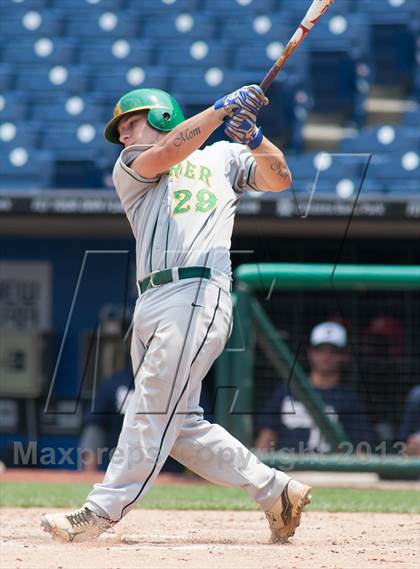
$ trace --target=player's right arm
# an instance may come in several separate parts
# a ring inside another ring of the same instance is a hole
[[[263,94],[255,90],[255,86],[246,86],[217,100],[213,106],[179,124],[166,136],[155,145],[143,153],[130,166],[141,176],[147,179],[154,178],[160,174],[167,172],[171,167],[181,162],[201,146],[222,123],[226,117],[233,116],[234,111],[240,109],[249,112],[257,112],[260,107],[269,102]]]
[[[204,143],[217,127],[221,125],[225,116],[224,110],[217,110],[210,106],[209,108],[177,125],[176,127],[155,145],[143,153],[132,163],[130,167],[143,177],[149,179],[166,172],[173,166],[184,160]]]

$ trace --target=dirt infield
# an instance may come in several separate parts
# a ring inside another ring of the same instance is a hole
[[[310,568],[325,569],[360,569],[400,567],[405,569],[418,568],[420,559],[419,540],[420,521],[418,516],[401,514],[339,514],[310,512],[305,515],[302,525],[293,541],[287,545],[273,545],[268,542],[267,524],[261,512],[181,511],[133,510],[116,526],[113,534],[102,536],[97,542],[85,544],[58,544],[39,527],[39,517],[46,509],[19,509],[5,508],[0,511],[0,551],[1,567],[5,569],[73,569],[77,567],[96,569],[139,568],[158,569],[238,569],[306,569]]]

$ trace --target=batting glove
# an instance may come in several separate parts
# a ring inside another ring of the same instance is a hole
[[[262,129],[256,126],[256,115],[247,111],[242,110],[236,112],[233,116],[226,121],[225,133],[232,140],[241,144],[246,144],[252,151],[262,143],[263,137]]]
[[[256,115],[263,106],[267,105],[269,101],[262,90],[258,85],[251,85],[249,86],[245,86],[219,99],[215,102],[214,107],[217,110],[222,108],[227,116],[232,117],[235,111],[240,110],[245,110]]]

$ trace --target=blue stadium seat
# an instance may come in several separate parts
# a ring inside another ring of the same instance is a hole
[[[407,193],[420,195],[420,152],[409,151],[407,152],[400,152],[390,155],[375,155],[372,159],[368,174],[369,178],[377,180],[384,185],[389,192]]]
[[[80,50],[79,54],[81,63],[96,66],[106,67],[113,64],[121,63],[125,65],[151,65],[154,56],[155,46],[154,42],[146,40],[118,39],[109,39],[105,41],[101,40],[97,40],[93,43],[84,43],[80,46]]]
[[[87,13],[82,16],[77,13],[70,13],[67,19],[66,31],[69,36],[75,38],[96,38],[100,39],[113,38],[134,38],[138,36],[139,29],[137,19],[128,16],[123,12],[118,13],[117,11],[107,12],[97,11],[93,13]]]
[[[84,13],[94,12],[99,10],[104,11],[114,11],[125,7],[125,0],[73,0],[49,0],[49,2],[55,9],[60,11],[65,14]]]
[[[148,38],[165,41],[169,38],[173,40],[179,40],[183,39],[204,41],[213,39],[216,35],[216,31],[215,18],[213,13],[192,13],[170,14],[165,13],[158,18],[151,17],[144,21],[142,25],[143,35]]]
[[[199,40],[197,41],[179,41],[175,42],[171,41],[162,43],[159,48],[157,61],[161,65],[166,65],[172,68],[190,68],[195,67],[206,68],[216,66],[221,67],[225,67],[229,66],[229,57],[231,50],[230,46],[220,42],[210,41],[208,42]]]
[[[236,17],[240,22],[244,16],[255,15],[260,13],[269,14],[273,12],[278,4],[278,0],[206,0],[204,5],[206,10],[215,14],[224,19],[227,17]]]
[[[243,83],[239,82],[237,72],[236,74],[230,69],[215,67],[200,71],[194,70],[191,71],[185,70],[175,74],[172,79],[172,91],[183,95],[183,100],[191,104],[206,104],[208,107],[216,98],[240,87]]]
[[[420,130],[420,108],[415,108],[415,109],[408,111],[404,114],[403,123],[403,125],[409,127],[414,128],[414,127],[419,130]]]
[[[368,194],[381,194],[385,193],[389,191],[389,185],[383,179],[373,178],[369,178],[370,170],[368,170],[366,176],[360,189],[360,197],[366,196]]]
[[[0,177],[0,186],[3,190],[24,189],[41,189],[49,186],[52,166],[51,157],[49,153],[33,149],[34,148],[16,147],[11,149],[8,153],[0,153],[0,170],[2,174]]]
[[[409,17],[401,14],[398,18],[378,18],[371,25],[371,52],[370,57],[372,69],[372,82],[377,85],[387,85],[391,86],[400,85],[404,86],[407,90],[411,90],[414,79],[414,72],[416,63],[415,58],[415,33],[412,27],[412,23]]]
[[[332,49],[345,49],[348,47],[351,49],[353,57],[358,58],[366,56],[369,50],[370,32],[369,20],[363,14],[347,14],[343,13],[341,5],[332,7],[320,20],[302,45],[303,49],[311,49],[315,46],[328,47]]]
[[[403,151],[416,151],[420,150],[420,134],[418,129],[407,127],[397,127],[385,125],[380,127],[368,128],[360,132],[357,137],[343,139],[340,145],[341,152],[355,153],[359,152],[377,154],[393,153]]]
[[[0,0],[0,10],[3,11],[4,9],[4,14],[13,11],[20,8],[30,9],[40,10],[50,5],[50,0],[21,0],[18,2],[15,0]]]
[[[112,165],[107,169],[95,160],[95,152],[90,152],[86,155],[84,151],[67,151],[62,156],[62,152],[55,153],[53,164],[53,171],[51,181],[51,186],[61,190],[71,189],[98,188],[103,189],[107,187],[113,189],[112,180]]]
[[[71,91],[78,93],[85,91],[88,84],[87,68],[83,66],[65,66],[57,65],[55,66],[42,66],[37,67],[33,66],[22,68],[17,75],[16,88],[23,91],[47,92],[51,95]]]
[[[287,162],[292,175],[293,183],[293,191],[300,192],[309,192],[312,190],[316,174],[316,168],[314,164],[314,155],[302,154],[296,155],[290,152],[287,155]]]
[[[277,14],[264,15],[266,14],[253,17],[250,15],[241,19],[240,24],[234,15],[230,18],[226,18],[223,25],[222,36],[225,40],[234,41],[243,41],[246,43],[263,41],[266,42],[273,41],[282,42],[285,46],[297,27],[292,24],[286,22],[282,16]],[[238,50],[245,46],[238,46]]]
[[[9,149],[17,146],[30,147],[36,148],[39,144],[40,139],[41,127],[40,123],[32,122],[5,121],[0,123],[0,142],[2,148]]]
[[[287,159],[293,178],[293,188],[297,191],[303,191],[309,193],[313,192],[318,193],[333,193],[342,198],[355,198],[360,188],[367,163],[367,158],[338,155],[334,153],[321,153],[308,153],[300,155],[288,154]]]
[[[37,102],[32,105],[32,118],[37,121],[49,123],[55,123],[58,121],[64,123],[84,122],[97,123],[104,120],[104,110],[101,105],[91,102],[90,97],[73,96],[52,102]]]
[[[234,67],[239,70],[253,70],[255,73],[255,82],[262,80],[266,73],[281,54],[284,46],[280,42],[276,41],[271,42],[267,41],[257,42],[246,43],[241,49],[235,50],[234,57]],[[304,83],[308,81],[308,52],[303,49],[299,49],[289,60],[281,71],[280,74],[285,76],[286,79],[295,83]]]
[[[85,160],[83,159],[95,160],[107,157],[115,154],[115,149],[103,136],[104,123],[61,123],[58,121],[52,125],[43,133],[42,142],[42,148],[50,151],[53,155],[54,159],[67,160]]]
[[[277,0],[275,4],[275,9],[282,14],[282,16],[294,21],[296,25],[301,21],[308,9],[310,4],[305,0],[294,0],[291,2],[288,0]],[[355,0],[340,0],[340,2],[335,2],[329,10],[338,10],[343,13],[349,13],[354,11],[354,4]]]
[[[93,74],[93,90],[98,93],[106,93],[109,99],[115,102],[123,93],[131,89],[150,87],[159,88],[164,90],[168,90],[169,84],[169,74],[168,69],[159,67],[124,66],[120,65],[109,66],[105,69],[97,71]]]
[[[69,64],[74,63],[76,46],[73,40],[57,38],[46,38],[33,38],[29,40],[9,40],[3,52],[3,59],[9,63],[31,63],[36,65],[45,63],[54,64]]]
[[[236,89],[242,85],[252,83],[251,77],[247,74],[230,69],[216,67],[203,70],[193,70],[190,72],[182,70],[174,74],[171,79],[171,85],[170,90],[175,98],[179,101],[184,111],[184,114],[188,117],[200,112],[211,105],[216,99],[223,95]],[[221,137],[215,137],[219,140]]]
[[[397,1],[393,0],[383,0],[379,2],[376,0],[356,0],[356,10],[361,13],[365,13],[374,17],[385,14],[391,17],[394,17],[398,20],[401,14],[406,14],[411,17],[418,18],[420,17],[420,8],[418,0],[401,0]]]
[[[57,13],[53,11],[43,10],[30,10],[16,8],[12,11],[2,12],[0,19],[0,37],[15,38],[16,36],[22,38],[26,37],[28,39],[35,37],[51,37],[60,36],[63,32],[63,18]]]
[[[10,92],[2,92],[0,95],[0,122],[21,121],[28,118],[28,109],[27,98],[22,93]]]
[[[9,64],[4,63],[0,63],[0,92],[6,92],[14,87],[13,83],[14,83],[13,67]]]
[[[141,3],[137,0],[127,0],[127,8],[134,13],[137,13],[142,16],[155,16],[159,17],[170,12],[178,13],[183,12],[191,13],[196,11],[202,7],[202,0],[157,0],[142,2]]]
[[[340,113],[351,116],[354,112],[356,101],[356,76],[355,63],[348,51],[324,49],[320,46],[312,49],[309,55],[309,73],[311,80],[311,90],[314,103],[313,110],[319,112]]]

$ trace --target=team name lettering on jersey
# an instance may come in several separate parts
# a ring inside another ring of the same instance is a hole
[[[169,176],[174,176],[172,177],[178,178],[182,176],[188,179],[200,181],[204,182],[208,187],[211,187],[211,178],[212,174],[211,170],[207,167],[203,165],[195,164],[189,161],[190,160],[186,160],[172,167],[169,171]]]

